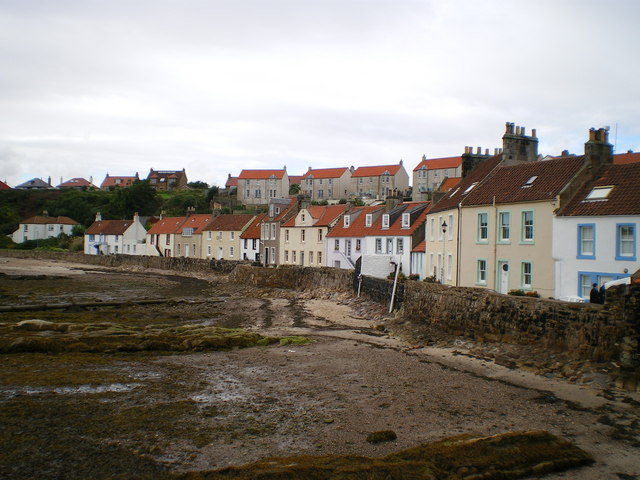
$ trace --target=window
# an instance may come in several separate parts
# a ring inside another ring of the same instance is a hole
[[[305,213],[302,213],[301,216],[301,221],[304,222],[305,222],[305,217],[306,219]]]
[[[488,213],[479,213],[477,219],[477,240],[480,242],[484,242],[488,241]]]
[[[522,211],[522,242],[532,242],[534,239],[534,211]]]
[[[290,251],[286,250],[284,252],[284,261],[288,263],[289,259],[289,252]]]
[[[297,251],[292,251],[292,262],[295,263],[296,263],[297,259]]]
[[[435,218],[431,218],[430,223],[430,240],[434,240],[435,224]]]
[[[454,215],[450,214],[448,216],[448,239],[451,240],[453,239],[453,216]]]
[[[193,256],[196,256],[196,244],[192,244],[192,248]]]
[[[452,254],[448,254],[447,259],[447,279],[451,280],[452,276],[452,265],[453,263],[452,258]]]
[[[381,254],[382,252],[382,239],[380,238],[376,238],[375,241],[375,253],[377,254]]]
[[[306,240],[306,233],[305,229],[302,229],[301,232],[301,242],[305,242]]]
[[[584,298],[589,298],[591,288],[592,288],[592,281],[592,276],[587,274],[581,274],[580,277],[580,296]]]
[[[531,288],[532,284],[532,264],[529,262],[522,262],[521,267],[521,284],[523,288]]]
[[[275,264],[276,260],[275,259],[275,247],[271,247],[271,263],[274,264]]]
[[[318,251],[317,254],[317,261],[318,265],[321,265],[322,263],[322,252]]]
[[[168,234],[166,234],[166,245],[169,245],[170,243],[170,235]]]
[[[510,237],[510,212],[499,212],[499,241],[509,241]]]
[[[402,223],[401,227],[404,228],[409,228],[410,226],[410,213],[403,213],[402,216]]]
[[[486,260],[482,259],[481,259],[477,261],[477,274],[476,283],[482,285],[486,285],[487,281],[487,264]]]
[[[235,236],[235,232],[231,231],[229,233],[229,240],[232,241],[234,240]]]
[[[613,186],[605,186],[601,187],[596,187],[592,189],[585,199],[585,201],[606,200],[613,188]]]
[[[117,244],[114,248],[114,253],[115,253],[117,254],[119,250],[119,248]]]
[[[339,250],[340,243],[339,239],[336,239],[334,243],[334,250],[337,251]]]
[[[272,224],[271,225],[271,239],[274,240],[276,239],[276,224],[274,223]],[[273,246],[272,248],[274,248]]]
[[[635,224],[616,224],[616,260],[636,260],[636,252]]]
[[[360,251],[361,249],[361,241],[360,239],[356,239],[356,245],[355,247],[356,251]]]
[[[345,215],[343,218],[343,224],[344,228],[348,228],[350,225],[350,217],[349,215]]]
[[[216,231],[216,240],[222,240],[223,236],[223,232],[222,231],[218,231],[217,233]]]
[[[127,253],[130,253],[130,244],[128,244],[127,243],[126,248]]]
[[[403,244],[403,240],[402,238],[398,238],[396,241],[396,253],[399,254],[403,254],[404,252]]]
[[[177,255],[180,255],[181,253],[181,245],[179,244],[177,244]]]
[[[322,229],[318,229],[318,242],[321,242],[323,239],[323,233]]]
[[[582,224],[578,226],[578,232],[577,259],[595,259],[595,224]]]
[[[435,268],[434,259],[434,255],[435,254],[431,253],[429,259],[430,257],[429,263],[429,267],[428,272],[433,274],[434,277],[436,275]]]
[[[207,245],[207,256],[211,256],[211,252],[212,248],[210,244],[208,247]]]
[[[182,237],[191,237],[193,234],[194,229],[191,227],[187,227],[183,229]]]
[[[94,235],[89,235],[89,241],[92,242],[94,241],[95,237]]]
[[[289,240],[289,235],[290,233],[289,229],[285,229],[285,241],[288,242]]]
[[[535,181],[538,177],[539,176],[533,176],[529,178],[522,187],[525,188],[529,188]]]
[[[443,218],[444,217],[440,216],[438,218],[438,223],[439,227],[438,232],[438,240],[442,240],[443,238],[442,226],[443,224]]]
[[[312,264],[313,262],[313,251],[310,251],[309,254],[309,263]]]
[[[55,227],[54,225],[48,225],[48,231],[54,231]]]
[[[389,228],[389,214],[383,214],[382,219],[382,228]]]
[[[476,186],[478,182],[474,182],[468,187],[467,188],[463,193],[463,194],[467,194]]]
[[[386,253],[391,254],[393,253],[393,238],[387,238],[386,245]]]
[[[365,219],[365,226],[367,227],[371,227],[372,223],[372,214],[366,214]]]
[[[229,248],[229,255],[230,257],[234,257],[234,247],[232,246],[230,247]]]
[[[207,234],[207,239],[210,240],[212,239],[212,231],[208,231]]]

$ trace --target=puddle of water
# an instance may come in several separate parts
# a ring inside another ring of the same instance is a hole
[[[0,393],[11,397],[19,395],[34,395],[46,393],[53,393],[65,395],[102,393],[113,392],[128,392],[142,385],[141,383],[115,383],[103,385],[83,385],[71,387],[59,387],[53,388],[41,387],[5,388],[0,388]]]

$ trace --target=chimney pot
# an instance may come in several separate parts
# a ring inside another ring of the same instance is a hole
[[[535,138],[536,138],[537,132],[537,130],[536,129],[532,129],[532,137]]]
[[[480,146],[478,146],[477,149],[477,155],[480,155],[482,151],[482,147]]]
[[[489,148],[486,148],[485,151],[485,155],[487,155],[488,157],[489,153]]]

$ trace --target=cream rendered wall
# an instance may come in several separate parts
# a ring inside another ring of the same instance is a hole
[[[242,260],[241,241],[240,237],[242,230],[235,231],[225,230],[214,230],[212,231],[204,231],[203,234],[201,258],[208,259]]]
[[[435,274],[436,279],[447,285],[457,285],[458,280],[457,271],[458,260],[457,256],[458,250],[458,233],[459,227],[457,208],[427,215],[425,226],[426,253],[424,257],[425,261],[425,267],[424,271],[426,276],[430,277]],[[447,232],[443,234],[441,226],[444,221],[447,225]],[[444,281],[441,279],[444,272]]]
[[[335,200],[346,199],[351,191],[351,171],[347,168],[341,177],[333,178],[317,178],[305,179],[302,184],[301,187],[304,192],[310,196],[311,200],[319,201],[326,200]],[[320,190],[322,189],[323,195],[319,196]],[[308,180],[312,180],[309,185]],[[329,195],[329,190],[331,190],[331,195]]]
[[[295,227],[285,226],[281,227],[279,242],[280,252],[281,252],[280,263],[286,265],[321,266],[325,263],[325,241],[328,231],[328,227],[314,227],[315,220],[306,209],[301,209],[295,217]],[[318,253],[320,252],[322,256],[322,263],[318,263]]]
[[[201,258],[202,244],[202,234],[199,233],[186,236],[181,233],[179,234],[174,234],[175,242],[174,251],[174,256],[178,257]]]
[[[475,287],[483,287],[500,291],[498,270],[500,262],[508,262],[507,284],[505,293],[513,289],[534,290],[544,297],[554,296],[554,261],[552,257],[553,214],[554,206],[552,202],[527,203],[473,207],[462,207],[461,233],[460,286]],[[498,230],[497,219],[500,212],[510,212],[510,239],[506,242],[496,241]],[[533,241],[527,241],[523,239],[522,215],[523,211],[533,211],[534,225]],[[478,240],[478,217],[479,213],[486,213],[488,220],[488,238],[486,242]],[[522,262],[530,262],[532,269],[532,282],[530,287],[523,284]],[[481,282],[478,278],[478,260],[486,260],[486,282]]]
[[[289,179],[286,171],[282,179],[275,178],[259,179],[238,179],[237,195],[238,201],[246,205],[264,205],[268,204],[270,198],[287,198],[289,195]],[[269,196],[269,190],[275,190],[275,195]],[[260,190],[260,197],[255,197],[256,190]],[[245,195],[249,189],[249,196]]]

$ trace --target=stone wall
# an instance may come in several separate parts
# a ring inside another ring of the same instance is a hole
[[[349,270],[330,268],[320,268],[289,266],[281,266],[274,268],[253,267],[248,265],[239,265],[230,276],[230,280],[239,283],[260,287],[283,288],[298,290],[317,289],[325,289],[343,292],[351,291],[353,271]]]

